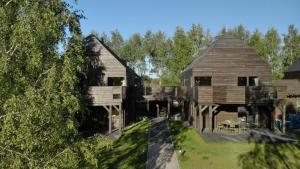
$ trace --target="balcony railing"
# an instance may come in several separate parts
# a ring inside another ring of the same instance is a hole
[[[122,102],[122,100],[126,98],[126,87],[122,86],[90,86],[88,90],[88,96],[90,103],[91,104],[96,106],[98,105],[107,104],[118,103]]]
[[[272,86],[251,86],[247,87],[243,86],[194,86],[190,92],[189,97],[199,103],[208,104],[214,103],[225,104],[263,104],[269,102],[267,101],[273,100],[277,98],[277,88]]]
[[[145,87],[144,90],[144,97],[150,99],[163,99],[180,98],[186,98],[187,96],[187,87],[185,86],[164,86],[162,87]]]

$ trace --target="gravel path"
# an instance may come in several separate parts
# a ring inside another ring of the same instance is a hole
[[[148,144],[147,160],[146,169],[179,169],[179,166],[176,155],[176,152],[173,146],[171,136],[169,130],[167,126],[167,120],[164,118],[156,118],[151,120],[151,127],[149,135]]]

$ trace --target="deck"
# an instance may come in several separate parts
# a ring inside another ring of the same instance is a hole
[[[183,99],[181,100],[187,99],[187,91],[188,91],[186,86],[162,86],[160,87],[146,87],[144,90],[144,98],[149,101],[157,100],[164,101],[162,100],[179,99]]]
[[[89,97],[90,101],[90,104],[93,106],[98,106],[107,105],[118,104],[122,103],[123,99],[127,98],[126,97],[126,87],[122,86],[90,86],[88,90]]]
[[[190,94],[190,98],[191,98],[195,101],[201,104],[252,104],[254,103],[259,104],[263,104],[267,103],[272,100],[283,97],[280,93],[284,92],[284,89],[280,87],[266,86],[248,86],[250,87],[242,86],[196,86],[192,88],[192,92]]]

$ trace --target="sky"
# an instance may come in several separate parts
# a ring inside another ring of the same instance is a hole
[[[280,34],[286,34],[289,24],[294,24],[299,30],[300,26],[300,0],[208,0],[204,1],[200,0],[79,0],[76,4],[74,0],[64,0],[72,5],[76,9],[80,9],[84,11],[85,19],[81,21],[82,30],[84,35],[88,35],[91,31],[104,32],[108,34],[115,29],[119,30],[125,39],[134,33],[138,32],[144,34],[147,30],[156,31],[160,30],[166,32],[169,37],[173,35],[177,26],[181,26],[187,31],[193,23],[202,25],[205,29],[209,29],[214,36],[219,32],[222,27],[231,28],[240,24],[244,25],[248,30],[253,31],[257,28],[264,33],[270,28],[274,27],[278,30]]]

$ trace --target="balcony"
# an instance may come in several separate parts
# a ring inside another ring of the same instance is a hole
[[[145,87],[144,92],[144,98],[148,100],[159,100],[176,99],[186,99],[187,95],[187,87],[185,86],[164,86],[162,87]]]
[[[190,96],[191,98],[199,103],[204,104],[263,104],[267,103],[271,100],[273,100],[277,98],[277,88],[272,86],[251,86],[247,87],[243,86],[194,86],[192,89]]]
[[[123,101],[122,100],[126,98],[126,87],[122,86],[90,86],[88,90],[88,95],[90,102],[91,105],[96,106],[112,104],[119,104]]]

